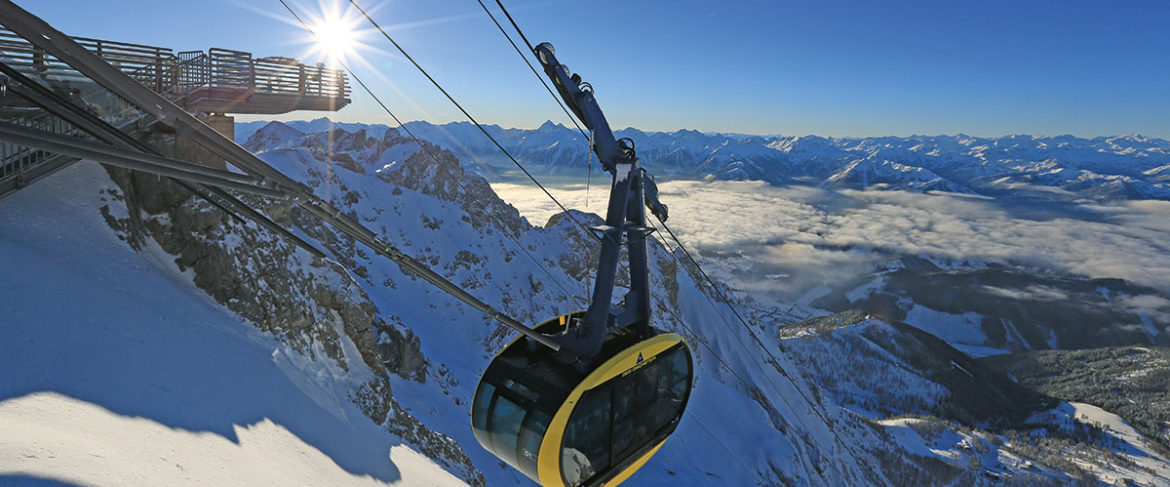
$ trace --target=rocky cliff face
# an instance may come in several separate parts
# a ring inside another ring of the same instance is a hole
[[[836,403],[866,417],[883,442],[903,446],[906,462],[886,462],[884,473],[896,483],[922,485],[1055,485],[1109,483],[1122,478],[1139,485],[1163,485],[1168,468],[1164,448],[1131,431],[1121,418],[1079,402],[1097,393],[1097,404],[1104,392],[1119,385],[1062,389],[1051,384],[1068,384],[1069,377],[1090,374],[1049,366],[1023,372],[1030,359],[1093,353],[1054,351],[1023,355],[1023,360],[1004,356],[974,360],[940,339],[904,323],[886,321],[855,311],[802,321],[780,329],[788,351],[808,379],[819,386]],[[1148,394],[1150,379],[1130,388],[1146,406],[1158,404]],[[1138,408],[1118,409],[1146,422],[1140,425],[1150,426],[1157,414],[1134,414]],[[1132,364],[1113,367],[1114,371],[1147,372],[1155,370],[1157,366],[1136,367]],[[887,449],[874,449],[878,458],[890,454]],[[1097,353],[1099,361],[1110,353]],[[1158,434],[1155,426],[1146,435]]]
[[[426,381],[431,365],[421,352],[419,339],[395,316],[382,314],[342,264],[334,260],[318,258],[256,225],[237,220],[169,181],[117,169],[109,169],[111,177],[123,190],[123,197],[132,218],[106,218],[111,227],[124,234],[128,244],[140,248],[148,238],[172,255],[179,269],[192,274],[193,282],[213,299],[313,360],[322,355],[346,370],[356,367],[367,367],[373,376],[351,397],[375,423],[381,424],[474,485],[484,485],[484,480],[460,446],[451,439],[424,426],[395,400],[389,375],[421,383]],[[302,231],[317,238],[339,256],[355,253],[355,245],[306,217],[288,203],[268,204],[255,198],[251,201],[285,226],[299,221]]]

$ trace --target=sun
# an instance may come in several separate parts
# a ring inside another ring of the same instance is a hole
[[[326,55],[337,58],[344,58],[347,54],[351,54],[356,49],[357,38],[354,26],[338,16],[324,19],[312,28],[318,39],[318,49]]]
[[[355,57],[359,49],[365,47],[361,41],[362,33],[359,27],[361,23],[353,11],[341,8],[337,2],[332,5],[322,7],[320,16],[310,16],[311,20],[308,24],[315,42],[310,49],[310,54],[324,55],[331,63],[342,63]]]

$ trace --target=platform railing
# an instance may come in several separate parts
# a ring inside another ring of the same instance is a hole
[[[74,37],[76,41],[145,85],[160,93],[178,95],[201,88],[218,88],[246,90],[267,94],[289,94],[337,98],[348,98],[349,84],[345,72],[320,65],[306,66],[295,59],[282,57],[254,58],[251,53],[213,47],[207,51],[186,51],[176,54],[168,48],[88,38]],[[0,60],[27,74],[65,81],[86,82],[70,67],[7,29],[0,29]]]
[[[76,37],[75,40],[85,48],[99,55],[104,59],[149,87],[161,92],[169,89],[173,86],[176,72],[177,59],[171,49],[158,47],[87,38]],[[30,75],[67,80],[74,79],[80,81],[85,80],[70,67],[44,51],[8,30],[0,29],[0,59],[12,67]]]
[[[346,98],[350,92],[344,72],[319,66],[305,66],[295,59],[279,57],[254,59],[251,53],[217,48],[206,51],[186,51],[176,54],[167,48],[87,38],[73,38],[80,44],[151,89],[175,100],[201,90],[228,91],[231,96],[245,100],[255,94],[337,98]],[[80,107],[116,127],[123,127],[141,121],[147,114],[11,31],[0,28],[0,61],[20,72],[32,81],[51,89]],[[46,112],[34,109],[12,94],[0,89],[0,120],[58,135],[85,136],[80,129]],[[25,174],[52,159],[53,154],[0,141],[0,192],[15,181],[20,186]]]
[[[58,93],[69,99],[75,106],[79,107],[116,127],[127,127],[144,118],[146,114],[120,97],[93,83],[83,84],[70,84],[67,93]],[[21,186],[30,179],[27,175],[38,171],[40,167],[58,156],[52,153],[0,141],[0,197],[10,190]],[[48,111],[29,107],[10,107],[0,112],[1,121],[47,133],[85,139],[91,138],[85,131]],[[4,97],[15,96],[11,93],[4,93]],[[37,79],[38,84],[45,82]]]

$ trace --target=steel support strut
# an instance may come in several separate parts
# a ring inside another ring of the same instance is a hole
[[[644,204],[665,217],[665,207],[657,201],[657,191],[645,192],[645,184],[652,184],[639,166],[632,142],[616,139],[588,84],[558,61],[551,44],[543,43],[535,47],[535,53],[563,99],[593,134],[592,146],[604,169],[612,175],[612,184],[604,226],[596,229],[602,238],[598,268],[591,303],[583,320],[573,333],[557,337],[558,341],[587,360],[599,353],[610,328],[631,327],[644,338],[650,334],[650,297],[646,238],[650,232],[646,225]],[[620,309],[610,309],[623,239],[627,248],[630,274],[630,288]]]

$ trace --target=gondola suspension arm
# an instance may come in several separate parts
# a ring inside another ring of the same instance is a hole
[[[651,176],[639,167],[633,141],[629,139],[617,140],[593,94],[591,86],[557,60],[553,47],[548,43],[540,43],[534,52],[545,71],[570,109],[577,115],[593,135],[591,144],[603,168],[612,175],[612,184],[604,225],[592,229],[601,236],[601,249],[591,303],[583,319],[572,332],[554,338],[587,361],[600,352],[610,328],[632,327],[646,338],[650,335],[650,297],[646,237],[654,230],[646,225],[645,212],[646,207],[665,221],[667,207],[657,200],[657,188]],[[620,251],[624,240],[629,260],[630,288],[620,308],[611,308]]]

